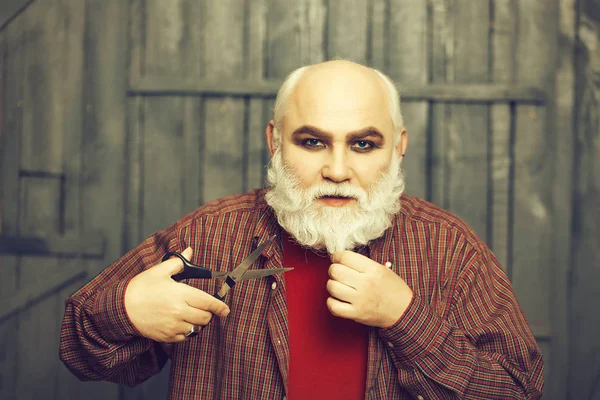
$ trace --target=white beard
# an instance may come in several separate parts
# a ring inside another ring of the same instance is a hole
[[[268,169],[267,180],[270,187],[266,194],[266,201],[273,208],[279,223],[297,242],[303,246],[315,249],[325,249],[331,254],[337,251],[354,249],[358,246],[364,245],[381,236],[391,225],[391,217],[400,210],[400,197],[406,187],[400,157],[394,152],[392,162],[377,181],[366,190],[348,183],[336,184],[332,182],[323,182],[304,189],[296,175],[283,161],[280,146],[273,156]],[[352,205],[339,207],[328,206],[318,202],[318,197],[335,196],[351,197],[357,200]]]

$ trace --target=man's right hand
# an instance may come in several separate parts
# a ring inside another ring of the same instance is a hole
[[[192,329],[192,325],[201,326],[208,324],[214,314],[224,317],[229,314],[229,308],[224,302],[220,301],[209,294],[196,288],[175,281],[170,277],[183,269],[183,262],[178,258],[172,258],[137,275],[130,281],[125,294],[125,306],[128,316],[135,327],[144,337],[161,342],[180,342],[186,340],[186,334]],[[181,253],[188,261],[192,255],[192,249],[188,247]]]

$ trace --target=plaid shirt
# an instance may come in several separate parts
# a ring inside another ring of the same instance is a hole
[[[254,245],[281,231],[273,212],[264,200],[264,189],[222,199],[201,207],[165,230],[156,233],[125,255],[67,299],[59,355],[72,372],[82,380],[106,380],[127,385],[136,385],[157,373],[169,357],[172,361],[169,394],[170,399],[277,399],[286,395],[289,359],[287,316],[284,279],[279,275],[241,283],[232,290],[227,300],[232,313],[226,318],[216,318],[198,336],[176,344],[161,344],[140,336],[128,318],[124,306],[124,295],[128,282],[143,270],[159,263],[166,252],[191,246],[194,250],[193,262],[214,270],[229,270],[249,254]],[[371,399],[445,399],[449,398],[480,399],[539,398],[543,389],[542,357],[507,278],[491,252],[461,219],[424,201],[403,195],[401,211],[393,218],[393,226],[368,246],[370,258],[380,263],[391,262],[394,269],[414,291],[414,298],[402,318],[389,329],[370,328],[366,390],[365,397]],[[282,244],[280,239],[268,247],[253,268],[277,268],[282,266]],[[187,283],[211,294],[220,286],[216,280],[194,280]]]

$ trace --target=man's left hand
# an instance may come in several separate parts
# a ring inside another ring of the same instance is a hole
[[[341,251],[333,254],[331,258],[332,263],[329,269],[330,278],[327,283],[327,290],[331,296],[327,300],[327,305],[331,313],[336,316],[353,320],[366,325],[384,328],[390,327],[399,320],[412,300],[413,293],[404,280],[390,269],[360,254],[349,251]]]

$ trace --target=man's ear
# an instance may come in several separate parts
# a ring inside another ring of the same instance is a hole
[[[271,158],[274,154],[276,149],[275,147],[274,138],[273,136],[275,127],[274,126],[274,122],[275,121],[271,120],[266,128],[266,137],[269,150]]]
[[[400,135],[400,140],[396,146],[396,150],[399,157],[403,157],[406,153],[407,148],[408,144],[408,135],[407,130],[403,128]]]

